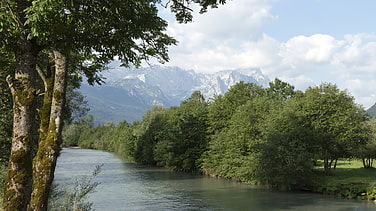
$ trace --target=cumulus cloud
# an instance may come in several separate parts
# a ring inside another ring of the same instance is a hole
[[[287,82],[291,84],[295,87],[295,90],[306,90],[308,87],[317,85],[312,79],[304,75],[299,75],[295,76],[289,77],[284,76],[278,77],[282,80]]]
[[[343,45],[343,42],[335,40],[334,38],[328,35],[320,34],[316,34],[308,37],[306,36],[300,36],[294,37],[282,44],[279,54],[282,58],[282,64],[290,66],[291,68],[295,68],[298,66],[303,66],[308,63],[311,64],[326,63],[331,61],[335,52]]]
[[[229,42],[224,42],[213,46],[209,48],[196,49],[192,48],[190,52],[175,51],[174,56],[169,64],[179,66],[188,69],[193,69],[202,72],[213,72],[226,69],[246,68],[250,67],[257,68],[262,68],[265,74],[272,73],[279,60],[279,56],[275,52],[279,47],[279,42],[265,35],[256,42],[243,41],[245,42],[238,45],[234,45]]]
[[[357,101],[367,107],[371,106],[376,100],[375,92],[371,89],[376,85],[376,81],[371,79],[375,78],[376,62],[376,36],[371,34],[349,34],[340,39],[330,35],[320,33],[307,36],[295,36],[284,42],[279,41],[263,32],[263,26],[276,18],[271,13],[270,1],[264,0],[237,0],[230,1],[224,6],[211,10],[202,15],[195,14],[193,23],[185,24],[178,24],[170,18],[171,21],[167,32],[179,41],[178,46],[170,47],[170,62],[166,65],[176,66],[201,72],[213,72],[226,69],[247,68],[247,67],[260,68],[265,75],[272,79],[277,77],[292,84],[298,89],[305,90],[308,86],[317,85],[323,82],[336,83],[342,89],[347,89],[356,97]]]
[[[367,109],[374,104],[375,104],[376,100],[376,94],[375,90],[376,80],[370,80],[368,81],[357,79],[350,80],[352,79],[346,81],[344,85],[356,99],[356,101],[360,104],[361,104]]]
[[[336,83],[342,89],[348,89],[355,97],[357,102],[368,108],[376,102],[376,93],[373,88],[376,84],[375,76],[376,64],[376,36],[369,34],[361,34],[347,35],[341,40],[337,40],[329,35],[318,34],[310,36],[301,36],[293,37],[285,43],[281,43],[279,55],[281,56],[281,64],[276,69],[283,73],[281,78],[285,77],[287,81],[293,84],[301,84],[295,87],[303,89],[308,86],[310,82],[315,85],[325,82]]]
[[[215,41],[219,41],[223,39],[244,40],[257,40],[263,35],[263,26],[266,21],[274,18],[269,12],[270,6],[267,0],[237,0],[235,1],[228,1],[225,6],[220,6],[219,8],[213,9],[202,15],[198,14],[198,9],[195,9],[194,20],[193,22],[186,25],[178,24],[173,20],[171,27],[178,28],[185,30],[194,31],[198,33],[201,33]]]
[[[349,77],[354,74],[360,77],[366,78],[375,73],[376,69],[376,36],[369,34],[357,34],[353,35],[346,35],[344,39],[345,45],[342,50],[335,55],[332,63],[337,67],[338,71],[343,75]]]
[[[256,45],[271,45],[264,42],[271,39],[264,36],[263,26],[266,21],[273,19],[273,16],[269,13],[270,7],[265,0],[239,0],[235,1],[230,1],[224,6],[209,11],[205,14],[200,15],[196,12],[193,23],[183,24],[179,24],[174,21],[171,21],[167,32],[178,40],[178,46],[169,48],[171,57],[170,65],[177,65],[182,67],[199,71],[210,72],[226,69],[245,67],[247,65],[254,66],[260,63],[260,59],[266,55],[252,49],[247,49]],[[261,58],[251,58],[256,64],[250,64],[248,54]]]

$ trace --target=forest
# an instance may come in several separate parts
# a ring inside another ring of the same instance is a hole
[[[123,121],[116,125],[111,122],[94,127],[92,116],[87,116],[65,126],[63,133],[63,147],[77,147],[104,150],[116,153],[125,159],[144,165],[161,166],[175,171],[194,172],[254,184],[262,184],[272,188],[287,190],[311,188],[313,178],[319,174],[330,175],[337,167],[337,161],[347,159],[357,159],[362,161],[364,168],[371,168],[376,157],[376,122],[369,117],[361,106],[355,103],[354,98],[348,91],[339,89],[335,84],[326,83],[308,88],[304,91],[295,91],[294,86],[275,78],[266,89],[253,83],[240,82],[230,88],[227,94],[216,96],[212,99],[205,99],[198,90],[178,106],[167,108],[156,106],[146,112],[141,121],[132,123]]]

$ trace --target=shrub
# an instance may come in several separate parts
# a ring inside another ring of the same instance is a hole
[[[87,201],[90,194],[96,192],[96,188],[100,183],[93,180],[101,171],[103,164],[97,166],[90,177],[84,176],[80,178],[76,178],[71,188],[65,188],[59,189],[59,186],[55,184],[52,188],[49,203],[49,210],[54,211],[88,211],[92,210],[92,203]]]

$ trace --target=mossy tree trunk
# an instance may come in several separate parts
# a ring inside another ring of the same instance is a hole
[[[36,108],[36,90],[35,86],[36,76],[35,68],[37,52],[33,48],[32,44],[28,41],[20,41],[18,45],[19,52],[16,55],[16,69],[14,79],[10,76],[7,77],[7,81],[11,90],[13,101],[13,128],[11,154],[9,160],[8,174],[4,189],[3,210],[26,210],[28,202],[29,202],[32,182],[32,152],[34,137],[34,131]]]
[[[46,134],[42,136],[39,142],[37,153],[33,161],[33,185],[29,210],[36,210],[40,211],[47,210],[49,192],[53,180],[56,163],[59,152],[61,140],[62,122],[62,111],[64,106],[66,89],[67,65],[67,57],[59,51],[54,51],[55,71],[53,86],[53,91],[52,100],[45,99],[45,107],[42,109],[49,109],[50,112],[42,111],[47,113],[44,115],[41,114],[42,118],[48,118],[48,129]],[[44,130],[42,123],[40,129]],[[50,89],[48,86],[46,90]],[[43,119],[42,122],[47,120]],[[43,134],[43,131],[39,132]]]
[[[53,94],[54,81],[55,71],[54,66],[50,64],[48,64],[44,71],[38,65],[36,69],[39,75],[43,82],[44,86],[43,103],[42,107],[39,112],[40,119],[39,132],[39,139],[38,143],[46,138],[48,134],[49,121],[50,117]]]
[[[15,22],[17,30],[15,30],[14,36],[8,40],[9,47],[13,49],[15,59],[15,68],[14,77],[8,75],[7,82],[10,88],[13,100],[13,113],[12,142],[11,151],[9,159],[7,179],[4,186],[3,211],[14,210],[26,210],[29,203],[32,183],[32,152],[34,139],[36,106],[36,74],[35,69],[38,52],[37,46],[34,39],[27,39],[27,34],[22,32],[28,27],[25,25],[26,19],[25,10],[31,3],[30,1],[20,0],[16,0],[11,6],[8,1],[8,6],[12,8],[12,18],[17,21]]]

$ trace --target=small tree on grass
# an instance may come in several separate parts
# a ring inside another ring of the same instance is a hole
[[[355,99],[346,91],[339,90],[336,85],[324,83],[315,87],[310,87],[306,90],[302,103],[302,109],[309,122],[310,127],[313,129],[317,142],[316,144],[320,159],[324,160],[324,168],[326,173],[330,173],[331,169],[335,169],[337,160],[340,158],[350,158],[359,148],[361,146],[365,144],[367,135],[364,131],[365,125],[368,117],[360,106],[355,103]]]

